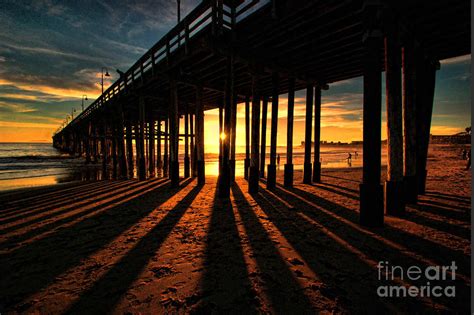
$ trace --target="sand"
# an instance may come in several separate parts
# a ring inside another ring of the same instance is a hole
[[[183,179],[180,188],[172,189],[165,179],[90,182],[64,185],[0,195],[0,262],[2,278],[0,282],[0,313],[29,313],[52,314],[67,312],[80,313],[148,314],[175,313],[284,313],[422,312],[428,310],[468,312],[470,305],[470,216],[471,172],[464,170],[465,161],[460,160],[458,147],[437,145],[432,148],[429,155],[427,193],[420,197],[419,205],[409,205],[404,218],[386,217],[384,228],[368,229],[358,225],[358,188],[362,173],[360,168],[323,170],[322,184],[303,185],[301,172],[295,173],[295,188],[287,189],[280,185],[272,192],[265,189],[264,180],[259,194],[250,197],[245,179],[237,177],[230,200],[220,200],[216,195],[216,177],[208,177],[205,186],[198,186],[196,180]],[[377,263],[383,260],[407,268],[411,266],[450,265],[453,260],[458,267],[456,279],[439,282],[443,286],[456,285],[456,298],[380,298],[376,292],[379,285],[424,285],[424,281],[378,281]],[[283,182],[281,169],[278,175],[279,184]]]

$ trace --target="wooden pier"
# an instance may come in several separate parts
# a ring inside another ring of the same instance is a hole
[[[320,145],[321,97],[332,83],[363,75],[363,179],[360,185],[360,223],[367,226],[383,226],[384,214],[403,215],[406,202],[416,203],[418,194],[425,193],[426,165],[436,73],[440,60],[470,53],[470,2],[458,0],[400,2],[396,1],[204,0],[161,39],[92,104],[53,137],[53,145],[64,152],[84,156],[87,163],[101,161],[104,174],[119,179],[136,177],[140,180],[158,176],[169,177],[172,186],[178,186],[180,176],[197,178],[199,183],[205,183],[204,111],[219,108],[221,127],[226,136],[220,143],[219,197],[228,198],[234,177],[242,175],[249,181],[249,193],[258,193],[260,178],[266,174],[268,190],[276,186],[276,148],[279,94],[288,93],[287,159],[284,168],[284,186],[291,187],[293,183],[292,145],[295,90],[306,89],[306,106],[304,184],[321,181]],[[245,103],[246,158],[244,174],[235,174],[236,107],[238,103]],[[388,149],[387,182],[381,184],[382,72],[385,70]],[[270,165],[265,165],[266,132],[271,132]],[[266,116],[269,103],[271,107],[271,127],[266,129]],[[179,148],[180,140],[184,142],[184,160],[180,161]],[[184,117],[184,134],[179,134],[180,117]],[[180,174],[180,163],[184,164],[184,173]],[[314,149],[310,145],[314,136]]]

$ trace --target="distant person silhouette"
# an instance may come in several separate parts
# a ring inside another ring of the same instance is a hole
[[[277,163],[279,167],[280,165],[280,154],[278,154],[277,157]]]
[[[466,170],[469,170],[471,167],[471,150],[468,150],[467,155],[467,163]]]
[[[465,160],[467,159],[467,151],[468,150],[464,149],[462,151],[462,159]]]
[[[358,152],[356,151],[354,153],[356,159],[358,156]]]
[[[351,166],[352,159],[352,155],[349,151],[348,155],[347,160],[348,165]]]

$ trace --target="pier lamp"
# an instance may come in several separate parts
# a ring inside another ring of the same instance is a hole
[[[110,77],[110,75],[107,68],[106,67],[102,67],[101,70],[101,81],[102,95],[104,92],[104,76],[106,77]],[[105,69],[105,73],[104,75],[104,71]]]
[[[87,95],[83,95],[82,98],[82,105],[81,103],[82,109],[82,113],[84,110],[84,100],[88,101],[86,100],[88,100]]]

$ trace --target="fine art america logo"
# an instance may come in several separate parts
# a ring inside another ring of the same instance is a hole
[[[383,297],[439,297],[443,296],[450,297],[455,297],[455,291],[456,287],[453,285],[443,285],[443,281],[451,282],[455,280],[457,267],[454,261],[449,266],[430,266],[423,268],[416,266],[404,267],[400,266],[390,265],[388,261],[380,261],[377,266],[378,272],[378,281],[392,281],[403,282],[399,285],[380,285],[377,289],[378,296]],[[406,283],[416,281],[417,285],[407,285]],[[431,283],[436,281],[436,284]],[[423,285],[418,285],[419,282]]]

